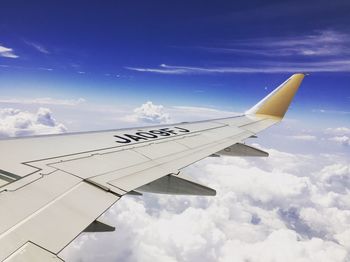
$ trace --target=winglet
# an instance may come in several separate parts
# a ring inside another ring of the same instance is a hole
[[[282,119],[284,116],[291,102],[301,83],[303,79],[306,74],[302,73],[298,73],[293,75],[262,100],[246,112],[246,114],[262,115],[266,115],[276,117]]]

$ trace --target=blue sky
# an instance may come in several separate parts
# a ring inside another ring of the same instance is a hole
[[[241,2],[223,1],[208,3],[201,1],[177,1],[171,4],[160,1],[134,2],[99,1],[75,1],[68,5],[58,1],[35,1],[28,3],[10,1],[1,4],[0,30],[2,51],[0,55],[1,98],[29,98],[47,97],[65,99],[76,99],[81,97],[93,103],[135,107],[149,100],[157,104],[200,106],[236,111],[244,111],[286,78],[293,72],[308,71],[312,75],[305,80],[294,111],[312,119],[318,110],[323,110],[325,118],[346,121],[349,117],[350,91],[348,85],[350,78],[350,37],[348,12],[350,8],[348,1],[309,1],[305,3],[293,1],[257,1]]]
[[[173,3],[165,3],[161,1],[141,2],[130,1],[124,2],[106,1],[102,4],[97,1],[75,1],[68,6],[60,1],[36,1],[29,3],[12,2],[1,3],[0,30],[0,106],[26,110],[34,110],[43,105],[50,108],[58,119],[66,125],[69,131],[124,127],[131,124],[118,121],[104,121],[100,119],[101,114],[110,114],[109,120],[113,118],[111,110],[131,111],[148,101],[167,107],[184,106],[207,108],[233,112],[244,112],[295,72],[309,72],[310,76],[306,77],[287,118],[303,120],[305,126],[322,128],[349,125],[350,99],[350,36],[348,12],[350,8],[348,1],[310,1],[306,3],[295,1],[260,1],[238,2],[226,1],[204,3],[200,1],[177,1]],[[77,101],[84,100],[78,107],[62,108],[60,101]],[[28,100],[37,100],[50,98],[54,103],[22,102]],[[95,110],[94,118],[87,119],[85,109]],[[101,109],[108,106],[109,113]],[[172,119],[182,121],[181,116]]]
[[[204,184],[217,189],[218,195],[214,198],[148,195],[142,198],[124,197],[104,215],[104,219],[117,227],[116,233],[100,234],[83,234],[63,252],[68,261],[183,261],[232,261],[232,256],[238,261],[348,261],[350,250],[350,168],[349,164],[350,136],[350,4],[349,0],[271,1],[24,1],[13,0],[0,2],[0,137],[94,130],[225,117],[244,111],[252,106],[295,72],[309,72],[282,124],[258,134],[258,139],[250,139],[246,142],[271,153],[269,158],[207,158],[183,171]]]

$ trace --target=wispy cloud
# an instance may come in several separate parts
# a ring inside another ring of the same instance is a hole
[[[31,67],[17,66],[5,64],[0,64],[0,67],[5,68],[11,69],[15,69],[32,70],[38,70],[51,71],[55,70],[53,68],[43,67]]]
[[[350,114],[350,111],[333,110],[323,109],[313,109],[312,112],[319,113],[334,114],[344,114],[342,115]]]
[[[10,99],[4,98],[0,98],[0,103],[15,104],[32,104],[51,105],[58,105],[71,106],[75,106],[83,103],[87,101],[83,98],[73,99],[56,99],[48,97],[43,98],[26,99],[8,98]]]
[[[19,56],[15,54],[13,49],[11,48],[6,47],[0,44],[0,57],[13,58],[18,58]]]
[[[350,35],[335,31],[327,30],[329,31],[322,31],[307,35],[303,35],[292,37],[276,37],[260,38],[237,40],[214,45],[202,46],[196,47],[193,49],[226,54],[231,54],[230,60],[235,63],[224,61],[219,62],[215,61],[215,66],[205,65],[174,65],[162,64],[150,67],[130,66],[125,68],[131,70],[141,72],[178,75],[183,74],[206,74],[229,73],[283,73],[306,72],[350,72]],[[236,60],[231,58],[237,57]]]
[[[246,54],[278,57],[279,56],[306,56],[310,57],[321,56],[350,55],[350,36],[347,34],[335,31],[327,30],[329,31],[320,31],[312,34],[293,37],[274,37],[256,38],[245,40],[232,41],[218,46],[203,46],[198,48],[213,52],[229,53],[245,55]]]
[[[162,74],[187,74],[192,69],[191,67],[175,66],[170,66],[163,64],[162,64],[157,68],[152,68],[134,67],[125,67],[125,69],[141,72],[159,73]]]
[[[142,72],[165,74],[207,74],[230,73],[284,73],[307,72],[350,72],[350,60],[345,60],[341,59],[339,60],[328,61],[312,62],[292,62],[288,63],[282,62],[273,62],[257,63],[252,66],[226,66],[218,67],[220,66],[211,67],[189,66],[182,66],[161,64],[159,67],[124,67],[127,69],[135,71]]]
[[[45,54],[50,54],[49,50],[45,47],[42,45],[35,42],[24,40],[24,41],[27,45],[32,47],[39,52]]]

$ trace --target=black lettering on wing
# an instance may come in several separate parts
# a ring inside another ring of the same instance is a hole
[[[158,136],[154,134],[146,132],[137,132],[136,135],[139,136],[147,138],[157,138]]]
[[[158,130],[163,131],[165,132],[168,133],[175,135],[177,134],[175,131],[169,128],[163,128]]]
[[[117,143],[130,143],[131,141],[131,140],[121,136],[115,135],[113,136],[121,140],[116,140]]]
[[[186,133],[190,132],[190,130],[184,128],[178,127],[173,127],[175,128],[181,132]]]
[[[148,132],[150,133],[161,136],[169,136],[171,135],[167,132],[160,130],[152,130]]]
[[[129,134],[125,134],[123,135],[135,141],[144,140],[149,140],[147,138],[139,136]]]

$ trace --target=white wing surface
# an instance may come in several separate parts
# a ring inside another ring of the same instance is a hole
[[[268,156],[266,152],[244,145],[244,140],[280,121],[283,117],[305,74],[295,74],[245,114],[241,116],[190,123],[183,123],[165,126],[55,135],[0,140],[0,261],[61,261],[59,252],[82,232],[112,231],[113,227],[103,224],[98,219],[105,211],[125,194],[140,194],[144,192],[175,194],[215,195],[216,191],[181,176],[181,170],[190,164],[209,156]]]

